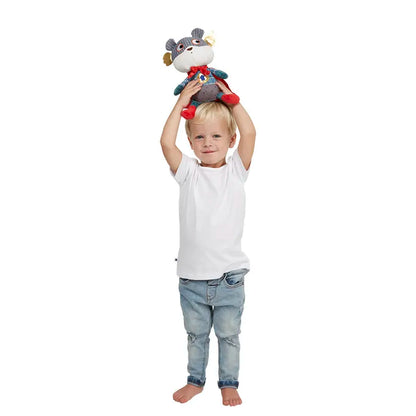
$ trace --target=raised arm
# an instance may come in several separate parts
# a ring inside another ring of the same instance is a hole
[[[160,141],[165,158],[169,165],[171,170],[175,175],[182,159],[182,153],[176,145],[176,140],[180,122],[182,109],[188,105],[192,96],[200,90],[202,86],[198,81],[190,81],[185,87],[181,93],[174,107],[165,124]]]
[[[238,149],[239,154],[245,168],[247,170],[249,169],[254,151],[256,135],[256,131],[253,123],[250,117],[247,112],[244,108],[241,103],[239,103],[231,107],[240,135],[240,139]],[[217,83],[221,90],[226,94],[232,93],[224,84],[219,81]]]

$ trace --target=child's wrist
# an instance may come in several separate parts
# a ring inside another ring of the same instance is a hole
[[[178,110],[182,111],[182,109],[188,105],[189,101],[190,100],[184,100],[180,98],[175,105],[175,108],[180,109]]]
[[[181,113],[183,109],[183,107],[179,105],[177,105],[174,107],[173,114],[174,112],[175,116],[180,117],[181,115]]]

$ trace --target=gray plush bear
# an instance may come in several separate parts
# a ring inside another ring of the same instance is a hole
[[[208,64],[212,62],[214,55],[211,43],[206,39],[202,39],[204,32],[202,29],[196,28],[191,33],[191,37],[185,37],[176,42],[170,38],[166,43],[166,48],[169,52],[164,55],[164,61],[167,66],[173,63],[174,66],[177,70],[188,74],[187,78],[179,85],[174,89],[174,95],[179,95],[187,84],[189,82],[196,79],[203,85],[200,91],[192,97],[190,104],[182,110],[181,114],[184,118],[189,119],[193,118],[195,114],[196,108],[200,103],[220,100],[228,104],[237,104],[240,98],[235,94],[225,94],[221,91],[215,81],[219,79],[228,87],[227,83],[224,81],[228,76],[225,72],[209,67]]]

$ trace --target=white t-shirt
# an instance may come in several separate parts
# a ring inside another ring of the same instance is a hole
[[[180,186],[179,212],[180,222],[180,247],[178,256],[177,273],[179,277],[195,280],[206,280],[220,278],[225,272],[242,268],[250,268],[249,260],[241,249],[241,241],[243,230],[245,211],[245,197],[244,184],[248,174],[236,149],[225,165],[219,168],[201,167],[197,159],[189,157],[183,154],[181,162],[174,177]]]

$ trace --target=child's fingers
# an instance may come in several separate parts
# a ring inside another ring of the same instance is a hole
[[[192,85],[190,89],[192,91],[199,91],[202,87],[202,83],[201,85],[198,81],[196,85]]]
[[[231,91],[224,83],[220,82],[219,82],[223,92],[227,93],[231,93]]]
[[[190,82],[187,85],[187,89],[190,90],[199,89],[203,86],[198,82],[200,81],[194,80]]]
[[[218,81],[216,81],[217,86],[218,85],[222,92],[226,93],[230,93],[232,92],[228,90],[222,82]]]
[[[200,85],[198,80],[192,80],[194,81],[190,81],[188,84],[188,85],[193,86],[195,86]]]
[[[198,88],[197,87],[193,85],[187,84],[185,88],[183,89],[182,94],[182,95],[187,96],[189,95],[190,96],[194,95],[198,90]]]

